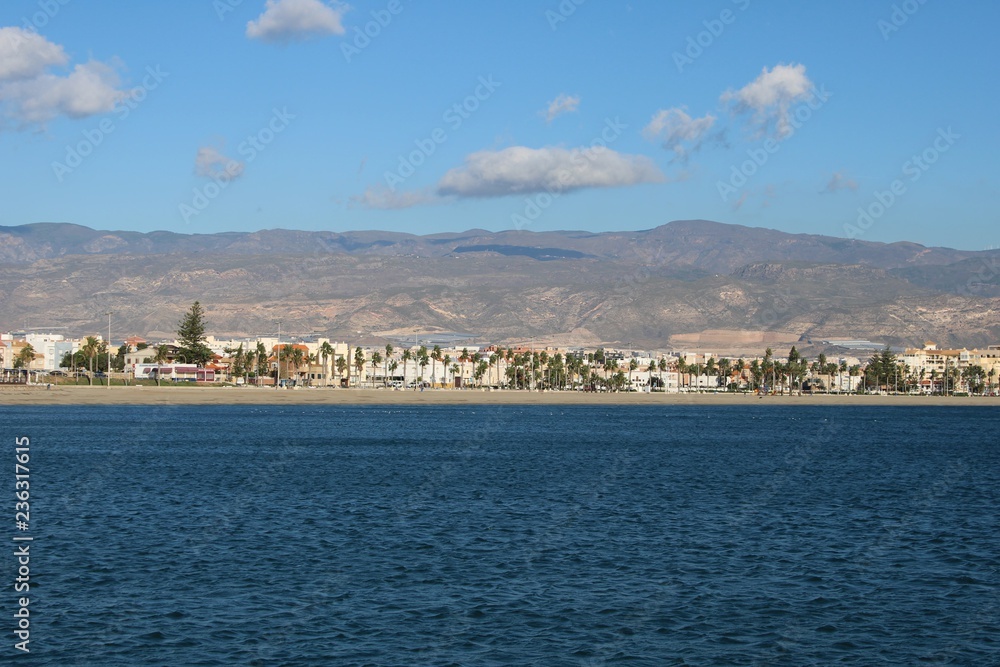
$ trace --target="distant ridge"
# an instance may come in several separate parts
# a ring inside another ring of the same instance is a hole
[[[772,230],[701,220],[684,220],[641,231],[591,233],[578,231],[533,232],[512,230],[497,232],[475,229],[464,232],[420,236],[406,233],[374,231],[330,232],[275,229],[252,232],[228,232],[209,234],[181,234],[162,230],[148,233],[98,230],[67,223],[40,223],[0,228],[0,263],[23,263],[73,255],[124,255],[212,253],[222,255],[251,255],[271,253],[321,253],[362,255],[439,257],[454,253],[495,252],[506,255],[524,255],[541,260],[599,258],[644,261],[654,245],[661,254],[655,260],[714,272],[730,271],[741,265],[763,261],[797,261],[871,265],[886,269],[926,265],[945,265],[975,257],[981,253],[943,248],[930,248],[910,242],[882,243],[808,234],[793,234]]]
[[[106,312],[114,311],[114,331],[153,337],[171,336],[182,313],[196,298],[206,306],[210,334],[219,335],[272,334],[279,319],[285,332],[312,333],[347,340],[362,334],[390,341],[436,332],[480,331],[480,342],[515,343],[531,338],[566,345],[621,345],[684,349],[694,341],[708,341],[713,352],[745,350],[748,341],[795,341],[803,350],[816,340],[863,338],[895,345],[921,345],[925,340],[965,347],[1000,343],[1000,250],[973,252],[901,242],[881,243],[747,227],[689,219],[645,230],[620,232],[483,230],[425,235],[375,231],[336,232],[283,230],[194,234],[94,230],[74,224],[46,223],[0,228],[0,331],[31,327],[58,326],[85,335],[106,331]]]

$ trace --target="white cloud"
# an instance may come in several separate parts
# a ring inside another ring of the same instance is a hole
[[[369,186],[363,194],[350,197],[351,204],[371,209],[394,210],[410,208],[417,206],[438,203],[442,200],[429,191],[394,192],[383,186]]]
[[[246,164],[225,156],[216,148],[209,146],[203,146],[198,149],[195,162],[195,173],[201,177],[229,182],[239,178],[244,172]]]
[[[720,97],[724,103],[733,103],[736,113],[752,113],[758,136],[771,135],[779,139],[789,136],[793,130],[790,120],[790,112],[793,104],[809,99],[813,96],[814,85],[806,75],[806,68],[803,64],[784,65],[780,64],[769,70],[765,67],[756,79],[737,91],[729,90]]]
[[[62,47],[47,40],[36,33],[15,27],[0,28],[0,82],[35,77],[43,73],[47,67],[64,65],[68,63],[68,58]]]
[[[662,138],[663,147],[668,150],[673,151],[678,159],[684,159],[689,152],[699,149],[707,134],[715,124],[716,118],[709,114],[701,118],[692,119],[682,108],[672,108],[658,111],[643,131],[643,136],[652,141]]]
[[[845,190],[857,191],[859,187],[858,183],[852,178],[844,172],[840,171],[833,174],[825,189],[826,192],[832,193]]]
[[[313,37],[328,35],[343,35],[345,31],[341,20],[348,7],[342,5],[331,6],[319,0],[267,0],[264,12],[255,20],[248,22],[246,32],[248,38],[281,43],[304,40]]]
[[[22,126],[34,124],[41,125],[59,116],[82,118],[111,111],[128,94],[118,88],[120,80],[116,71],[109,65],[95,61],[76,65],[68,75],[62,76],[48,71],[51,67],[68,65],[69,60],[62,47],[46,40],[36,33],[16,28],[2,28],[0,32],[0,113]]]
[[[637,184],[664,181],[664,176],[650,159],[643,156],[624,155],[602,147],[568,149],[553,147],[535,149],[518,146],[498,151],[481,151],[468,156],[463,166],[448,171],[438,184],[438,195],[472,198],[481,198],[540,192],[566,192],[586,188],[623,187]]]
[[[550,122],[559,116],[568,113],[577,111],[581,100],[580,96],[570,96],[565,94],[561,94],[548,104],[547,109],[543,112],[547,122]]]

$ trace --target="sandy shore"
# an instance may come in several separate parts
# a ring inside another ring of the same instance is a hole
[[[292,405],[390,405],[394,404],[425,405],[671,405],[868,405],[872,406],[935,405],[958,406],[1000,406],[1000,397],[880,396],[835,395],[769,396],[761,398],[751,394],[709,394],[687,393],[675,394],[548,392],[459,390],[400,391],[376,389],[311,389],[285,390],[227,387],[100,387],[54,386],[50,389],[40,387],[0,387],[0,405]]]

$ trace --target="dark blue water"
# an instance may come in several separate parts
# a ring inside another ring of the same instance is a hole
[[[32,437],[32,652],[23,665],[659,665],[1000,664],[1000,525],[1000,413],[993,408],[631,407],[285,407],[1,408],[0,429],[12,470],[14,435]],[[3,655],[12,655],[14,559],[5,556]]]

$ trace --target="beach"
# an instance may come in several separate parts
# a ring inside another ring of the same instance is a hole
[[[747,405],[911,406],[1000,406],[1000,397],[978,397],[890,395],[818,394],[759,396],[751,393],[609,393],[542,391],[429,389],[424,391],[382,389],[347,389],[315,388],[286,389],[238,387],[62,386],[32,386],[0,387],[0,405],[337,405],[463,405]]]

